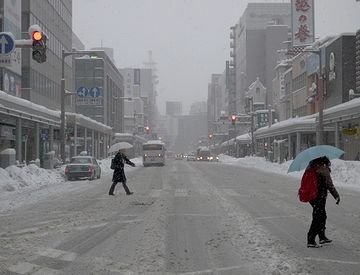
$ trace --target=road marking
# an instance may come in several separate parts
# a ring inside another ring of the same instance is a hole
[[[71,262],[75,260],[78,254],[73,252],[69,252],[67,251],[50,248],[39,248],[37,252],[38,255],[48,257],[65,261]]]
[[[189,196],[188,191],[187,189],[175,189],[175,193],[174,196],[177,197],[187,197]]]
[[[108,224],[106,221],[105,223],[95,224],[90,225],[86,225],[74,227],[75,230],[84,230],[97,228],[106,226]]]
[[[234,270],[239,269],[244,267],[244,265],[239,265],[237,266],[233,266],[218,268],[209,269],[198,271],[191,272],[179,273],[181,275],[195,275],[199,274],[214,273],[218,272]]]
[[[9,235],[18,235],[30,233],[34,233],[40,229],[37,227],[30,227],[32,228],[27,228],[11,232],[12,233],[6,234]]]
[[[37,269],[41,268],[40,266],[26,262],[20,262],[15,265],[9,267],[8,270],[12,272],[14,272],[20,274],[24,274],[36,271]]]
[[[63,272],[58,270],[52,269],[45,267],[44,267],[40,269],[34,273],[30,274],[33,275],[60,275],[64,274]]]
[[[167,215],[172,216],[184,216],[199,217],[219,217],[219,216],[211,214],[199,214],[183,213],[171,213]]]
[[[286,218],[294,217],[297,215],[281,215],[279,216],[267,216],[259,217],[255,217],[256,220],[271,219]]]
[[[336,260],[332,259],[316,258],[305,257],[304,259],[306,260],[313,261],[328,262],[344,264],[359,265],[360,263],[360,262],[346,261]]]

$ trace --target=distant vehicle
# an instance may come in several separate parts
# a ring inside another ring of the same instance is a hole
[[[219,157],[217,155],[213,154],[211,154],[210,157],[209,161],[210,160],[212,162],[218,162],[219,161]]]
[[[183,159],[183,155],[181,154],[176,154],[175,156],[175,160],[182,160]]]
[[[98,180],[101,176],[101,168],[99,164],[95,158],[91,156],[74,156],[76,157],[72,157],[70,163],[66,165],[65,170],[65,174],[67,179],[69,180],[73,180],[81,178],[87,178],[91,180],[98,178]]]
[[[175,153],[172,151],[166,151],[166,158],[171,159],[175,158]]]
[[[187,155],[187,161],[196,161],[196,157],[194,153],[191,153]]]
[[[144,167],[152,165],[157,165],[164,166],[165,164],[165,145],[162,141],[158,140],[150,140],[143,144],[143,163]]]
[[[197,161],[210,161],[210,150],[206,147],[202,147],[197,150]]]

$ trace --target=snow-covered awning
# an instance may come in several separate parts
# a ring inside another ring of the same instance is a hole
[[[0,90],[0,113],[1,113],[16,117],[20,117],[23,119],[27,119],[33,121],[38,122],[49,125],[58,126],[60,125],[60,112],[52,110],[40,105],[31,102],[25,99],[20,98],[6,93]]]
[[[226,141],[221,144],[221,147],[233,145],[235,144],[235,138],[233,138],[231,139]]]
[[[310,115],[308,116],[292,118],[272,124],[271,127],[266,126],[259,129],[255,131],[254,136],[258,139],[272,137],[281,135],[285,135],[298,132],[314,132],[316,124],[316,115]]]
[[[330,124],[336,122],[349,120],[356,119],[360,118],[360,98],[356,98],[349,101],[329,108],[324,110],[324,123],[326,124]]]
[[[81,114],[66,112],[66,118],[69,124],[70,123],[75,123],[76,121],[76,124],[86,128],[111,135],[113,134],[113,132],[112,127],[106,125]]]
[[[236,141],[240,144],[250,144],[251,142],[251,135],[248,133],[241,135],[236,137]]]

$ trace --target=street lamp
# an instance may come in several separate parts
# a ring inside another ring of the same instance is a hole
[[[323,99],[324,101],[323,94],[323,86],[320,92],[320,80],[323,80],[322,73],[322,65],[321,50],[320,48],[316,50],[309,49],[305,49],[304,52],[309,52],[318,55],[319,59],[319,69],[317,78],[317,82],[316,87],[317,85],[318,101],[318,105],[319,121],[317,126],[316,135],[316,145],[320,145],[324,143],[323,135],[324,129],[323,116],[324,104]]]
[[[66,94],[65,85],[65,59],[67,56],[76,55],[84,55],[88,54],[89,55],[95,53],[92,51],[78,51],[74,49],[70,52],[66,52],[63,48],[62,53],[62,59],[61,80],[61,109],[60,120],[61,120],[59,137],[60,139],[60,153],[63,163],[65,163],[65,99],[67,92]]]

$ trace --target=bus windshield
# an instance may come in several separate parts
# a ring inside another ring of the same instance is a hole
[[[144,145],[143,146],[143,150],[161,150],[163,149],[163,145],[159,144],[146,144]]]

